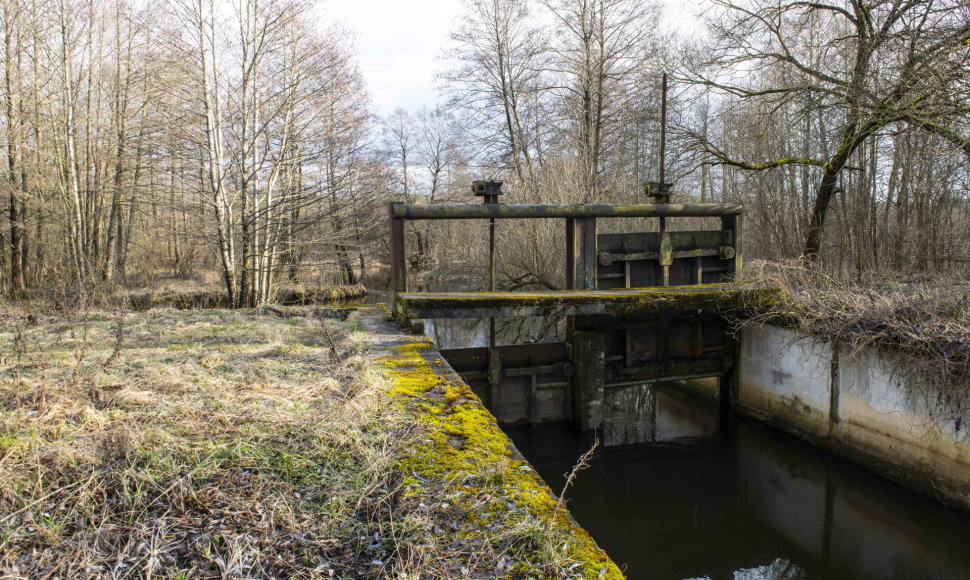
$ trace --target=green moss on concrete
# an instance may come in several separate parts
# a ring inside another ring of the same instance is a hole
[[[391,353],[378,359],[379,366],[389,379],[388,391],[393,403],[405,409],[423,431],[420,440],[401,460],[399,468],[404,478],[405,494],[419,499],[429,495],[447,495],[465,515],[465,526],[441,532],[454,536],[454,541],[466,541],[469,535],[487,533],[507,543],[520,545],[519,550],[533,551],[536,560],[565,560],[580,564],[574,571],[582,570],[583,577],[617,579],[624,577],[618,568],[583,529],[578,526],[565,509],[556,509],[557,499],[529,465],[522,458],[470,387],[459,379],[445,377],[440,370],[441,359],[430,340],[423,337],[391,348]],[[555,577],[523,562],[508,570],[504,577]],[[487,487],[492,501],[481,502],[481,491]]]
[[[705,284],[699,285],[606,290],[579,290],[536,292],[405,293],[398,297],[397,313],[400,318],[405,312],[409,318],[500,316],[529,315],[558,312],[581,315],[588,314],[624,315],[643,314],[674,314],[680,312],[707,311],[721,311],[729,309],[743,309],[762,310],[779,302],[784,295],[780,289],[751,287],[734,284]]]

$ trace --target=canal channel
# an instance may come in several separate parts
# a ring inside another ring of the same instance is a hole
[[[722,425],[717,404],[671,383],[608,389],[602,429],[582,433],[567,422],[528,426],[502,426],[516,446],[557,494],[561,491],[566,476],[581,455],[598,442],[590,467],[580,472],[566,496],[570,512],[631,579],[676,580],[834,580],[849,579],[926,580],[970,578],[970,517],[800,440],[747,419],[736,418]],[[464,321],[425,321],[425,331],[443,348],[480,346],[487,340],[483,325]],[[384,302],[384,294],[369,300]]]
[[[588,469],[580,473],[567,495],[570,512],[632,579],[788,580],[831,579],[871,579],[916,580],[970,578],[970,518],[865,470],[780,433],[741,420],[719,427],[717,406],[670,385],[628,387],[608,405],[608,420],[599,434],[578,432],[566,423],[505,429],[516,445],[557,494],[576,459],[599,437],[600,444]]]

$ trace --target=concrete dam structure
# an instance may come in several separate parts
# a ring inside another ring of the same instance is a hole
[[[769,425],[787,431],[943,502],[970,512],[970,439],[963,418],[964,411],[947,402],[940,388],[931,378],[907,370],[906,363],[872,347],[856,351],[779,326],[746,328],[741,338],[740,378],[736,400],[737,410]]]
[[[726,419],[736,412],[802,438],[955,507],[970,511],[970,447],[960,418],[939,422],[947,413],[932,405],[931,386],[900,372],[876,351],[840,352],[837,346],[778,326],[748,327],[736,338],[722,313],[757,308],[781,300],[780,290],[745,285],[739,276],[742,264],[742,206],[730,204],[671,204],[668,196],[657,195],[661,203],[632,205],[507,205],[496,202],[501,189],[492,182],[480,183],[484,205],[390,205],[390,219],[394,316],[406,325],[428,320],[481,318],[488,321],[487,345],[443,350],[442,355],[480,396],[502,425],[567,421],[583,431],[602,427],[602,409],[609,390],[630,385],[676,381],[689,391],[717,400]],[[489,220],[490,233],[490,290],[485,292],[408,292],[404,224],[410,220]],[[496,219],[557,219],[566,221],[566,291],[495,292],[494,231]],[[566,320],[566,341],[528,344],[495,344],[495,318],[560,317]],[[597,232],[597,219],[658,218],[660,231],[622,234]],[[697,217],[719,218],[720,230],[670,231],[668,221]]]
[[[660,195],[657,203],[630,205],[499,205],[495,184],[480,184],[484,205],[391,205],[392,315],[404,326],[434,335],[458,320],[481,320],[476,338],[463,344],[438,344],[438,351],[521,447],[550,429],[558,440],[586,441],[595,433],[616,453],[634,453],[643,446],[705,442],[716,434],[738,441],[737,417],[780,431],[953,508],[970,513],[970,447],[963,418],[939,393],[939,385],[908,372],[891,356],[874,349],[850,350],[781,326],[744,326],[740,334],[724,317],[773,305],[784,297],[779,289],[749,286],[741,279],[743,207],[730,204],[679,205]],[[836,492],[823,482],[820,495],[797,474],[778,471],[785,446],[770,453],[769,465],[743,454],[730,461],[732,506],[746,506],[738,521],[758,515],[773,534],[792,535],[785,548],[806,556],[809,570],[845,567],[855,554],[835,552],[859,524],[887,532],[886,541],[909,542],[913,557],[897,565],[902,572],[880,576],[877,561],[858,569],[855,577],[942,578],[970,569],[970,562],[948,548],[934,551],[933,574],[921,576],[918,553],[923,540],[893,535],[878,512],[859,503],[873,484],[851,484],[852,491]],[[490,237],[489,290],[480,292],[413,292],[408,289],[405,222],[426,219],[488,220]],[[494,255],[496,221],[509,219],[558,219],[566,222],[566,290],[533,292],[497,292]],[[496,321],[529,317],[550,320],[564,328],[564,340],[510,342],[496,330]],[[596,221],[656,217],[658,232],[600,233]],[[668,220],[717,217],[720,228],[693,231],[668,229]],[[790,493],[805,494],[792,504],[809,506],[797,524],[778,515],[776,503],[792,503]],[[578,507],[579,522],[600,539],[596,509],[584,520]],[[529,461],[538,461],[549,449],[524,452]],[[906,514],[935,513],[933,508],[905,507]],[[970,521],[952,524],[959,535],[970,531]],[[738,559],[724,569],[741,570],[748,564]],[[625,561],[634,562],[639,553],[633,548]],[[554,488],[555,471],[543,475]],[[709,406],[696,408],[691,401],[706,400]],[[833,459],[832,473],[846,469]],[[854,508],[839,502],[851,495]],[[773,480],[786,489],[771,491]],[[821,526],[813,536],[814,517]],[[558,430],[565,424],[573,435]]]

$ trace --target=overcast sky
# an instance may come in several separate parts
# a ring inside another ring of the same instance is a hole
[[[325,21],[339,23],[352,33],[359,56],[360,66],[370,91],[375,111],[379,114],[387,114],[399,106],[413,111],[425,104],[433,107],[436,97],[434,74],[443,68],[442,53],[448,41],[448,34],[461,11],[461,0],[326,0],[322,6],[322,17]],[[666,20],[675,26],[688,27],[696,25],[694,14],[709,0],[664,0],[666,7]]]

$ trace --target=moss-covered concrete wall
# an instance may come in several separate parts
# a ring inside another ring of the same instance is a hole
[[[704,284],[698,285],[605,290],[577,290],[530,292],[405,293],[398,295],[394,313],[399,319],[541,316],[555,313],[559,315],[597,315],[618,316],[671,315],[675,313],[714,312],[744,308],[758,310],[778,302],[783,295],[780,289],[755,287],[733,284]]]
[[[407,333],[386,319],[386,313],[375,309],[363,312],[368,348],[378,370],[386,374],[391,404],[398,405],[409,413],[420,432],[418,443],[405,452],[398,467],[404,477],[404,493],[421,505],[446,496],[460,521],[459,525],[440,529],[445,541],[472,542],[484,536],[506,538],[519,534],[544,536],[532,545],[536,552],[530,562],[520,562],[500,577],[559,577],[540,565],[542,561],[557,560],[571,577],[618,579],[624,577],[619,569],[585,531],[578,526],[558,499],[519,453],[480,400],[443,359],[429,337]]]

